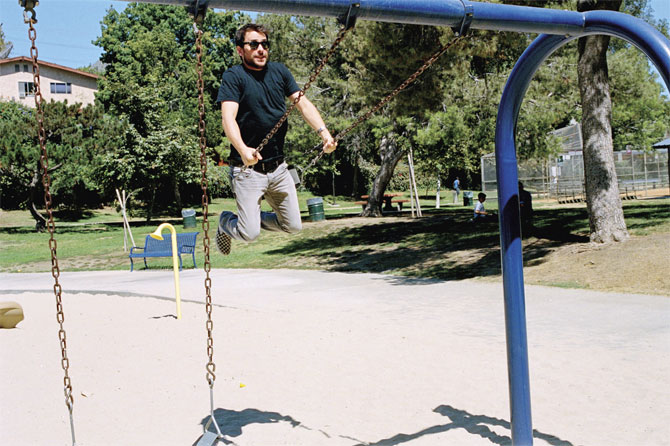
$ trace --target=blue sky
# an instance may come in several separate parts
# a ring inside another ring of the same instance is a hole
[[[35,9],[38,21],[36,25],[38,56],[40,60],[76,68],[89,65],[100,58],[101,49],[90,43],[100,35],[100,23],[110,6],[120,11],[126,7],[127,2],[106,0],[42,0]],[[30,42],[28,38],[27,26],[23,21],[23,10],[19,5],[18,0],[0,0],[0,21],[6,39],[15,45],[9,57],[30,56]]]
[[[100,35],[100,23],[107,10],[112,6],[120,12],[128,3],[124,1],[100,0],[42,0],[36,9],[38,22],[36,26],[37,36],[38,55],[41,60],[76,68],[90,65],[100,57],[100,49],[90,43]],[[23,23],[23,12],[17,0],[0,0],[0,20],[6,39],[15,45],[10,57],[30,55],[30,43],[27,36],[27,25]],[[670,20],[670,0],[650,0],[656,17]]]

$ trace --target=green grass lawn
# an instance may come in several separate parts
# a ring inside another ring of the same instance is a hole
[[[311,195],[301,194],[300,198],[305,223],[303,231],[294,235],[264,231],[256,242],[250,244],[234,241],[231,256],[220,256],[212,244],[211,262],[213,268],[300,268],[342,271],[378,272],[445,279],[463,278],[499,274],[499,228],[496,222],[486,223],[474,230],[468,221],[472,212],[471,208],[450,204],[435,210],[434,198],[421,199],[425,217],[411,220],[409,211],[391,214],[381,218],[356,218],[362,208],[350,199],[337,197],[333,207],[330,196],[324,199],[325,221],[309,222],[306,201]],[[128,254],[123,249],[123,232],[120,215],[113,208],[88,213],[76,221],[56,221],[57,252],[62,270],[129,270]],[[49,233],[35,233],[30,215],[22,210],[0,213],[0,272],[50,271]],[[552,205],[538,202],[535,215],[536,235],[551,246],[588,241],[588,218],[584,205]],[[624,207],[627,225],[632,235],[643,235],[670,231],[670,199],[626,201]],[[143,246],[145,237],[166,217],[147,225],[141,219],[133,220],[132,230],[136,245]],[[223,209],[234,210],[233,200],[216,199],[210,206],[210,237],[214,237],[218,213]],[[181,217],[171,219],[178,232],[201,231],[202,216],[198,215],[196,229],[183,229]],[[149,259],[149,268],[171,268],[171,259]],[[198,267],[203,267],[202,232],[198,237],[199,249],[196,256]],[[541,249],[530,252],[530,261],[545,254]],[[443,193],[442,203],[451,202],[451,193]],[[495,210],[496,200],[487,201],[487,209]],[[184,256],[184,267],[191,268],[190,257]],[[144,268],[141,261],[135,265],[140,269]]]

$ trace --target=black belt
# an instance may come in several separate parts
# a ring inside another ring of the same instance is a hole
[[[283,157],[268,161],[262,161],[248,167],[260,173],[265,174],[274,172],[284,161]],[[230,164],[234,167],[245,167],[241,160],[230,160]]]

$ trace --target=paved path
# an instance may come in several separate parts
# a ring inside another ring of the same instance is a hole
[[[510,445],[509,417],[502,286],[493,282],[416,280],[382,275],[283,270],[216,270],[212,272],[214,308],[214,342],[217,377],[215,388],[215,414],[228,443],[243,445]],[[210,406],[205,374],[206,353],[203,272],[185,269],[181,274],[182,321],[175,320],[174,285],[171,271],[99,272],[61,274],[75,404],[78,445],[189,445],[197,439]],[[536,445],[670,445],[670,297],[630,295],[530,286],[526,291],[534,436]],[[0,301],[18,301],[27,315],[15,330],[0,330],[0,444],[11,446],[69,444],[69,425],[64,404],[51,274],[0,274]]]

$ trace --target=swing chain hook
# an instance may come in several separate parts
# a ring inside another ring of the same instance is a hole
[[[203,24],[208,7],[209,0],[192,0],[190,6],[188,6],[188,10],[189,14],[193,17],[194,23],[194,28]]]
[[[343,25],[347,30],[354,27],[356,23],[358,13],[360,9],[360,3],[356,2],[351,4],[350,5],[346,13],[338,18],[338,22]]]
[[[205,284],[206,297],[205,307],[207,315],[206,327],[207,331],[207,350],[208,362],[206,366],[207,373],[206,376],[208,384],[212,387],[216,378],[215,373],[215,364],[213,358],[214,351],[213,346],[213,333],[211,282],[210,273],[211,269],[210,254],[210,245],[208,213],[209,200],[207,191],[208,187],[207,170],[206,138],[204,92],[203,64],[202,61],[202,41],[203,31],[194,23],[196,34],[196,45],[198,100],[199,122],[198,126],[200,154],[202,200],[203,216],[202,228],[204,235],[203,239],[204,253],[204,268],[206,276],[204,284]]]
[[[56,318],[59,325],[58,335],[61,349],[61,366],[64,372],[64,377],[63,381],[64,387],[65,403],[69,411],[72,441],[73,446],[76,446],[73,416],[74,401],[71,380],[69,373],[69,359],[67,353],[67,338],[64,326],[64,315],[62,301],[62,288],[59,282],[60,271],[57,254],[57,242],[54,235],[55,225],[52,208],[51,181],[49,171],[49,163],[46,145],[46,134],[44,122],[44,100],[41,93],[40,78],[38,59],[38,51],[36,45],[36,31],[34,27],[35,20],[28,20],[29,30],[28,34],[31,42],[30,52],[32,61],[35,105],[35,112],[37,123],[37,133],[40,150],[40,163],[42,170],[42,180],[44,192],[45,209],[47,214],[47,229],[50,235],[49,246],[51,255],[52,273],[54,280],[53,288],[56,301],[56,307],[57,311]],[[38,2],[36,1],[26,0],[26,11],[31,10]]]
[[[37,23],[36,14],[34,8],[39,4],[39,0],[19,0],[19,5],[25,9],[23,14],[24,18],[24,23]]]
[[[464,0],[461,0],[464,10],[464,14],[461,22],[459,26],[452,28],[453,31],[456,36],[461,37],[465,36],[469,31],[474,15],[474,9],[472,4],[468,3]]]

